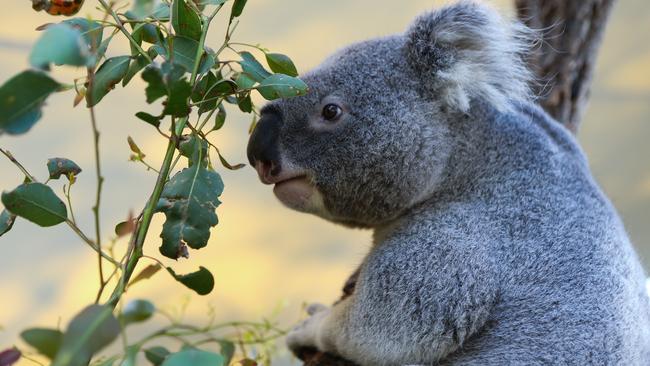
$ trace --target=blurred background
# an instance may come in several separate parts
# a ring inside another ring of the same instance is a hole
[[[341,286],[369,248],[370,232],[341,228],[317,218],[289,211],[276,201],[269,187],[261,185],[250,167],[235,172],[219,169],[226,186],[218,212],[221,223],[213,230],[209,245],[175,266],[181,272],[193,271],[201,264],[215,273],[216,289],[206,297],[191,296],[185,318],[200,324],[212,308],[218,320],[246,319],[255,320],[275,315],[286,328],[300,318],[302,302],[330,303],[339,296]],[[650,4],[645,0],[624,0],[615,5],[598,61],[590,105],[579,133],[594,174],[623,217],[626,227],[646,267],[650,269],[650,62]],[[85,305],[93,301],[97,290],[96,256],[64,226],[44,229],[18,219],[13,230],[0,239],[0,350],[17,343],[20,330],[32,326],[62,326]],[[272,51],[289,54],[301,72],[308,69],[341,46],[364,39],[403,31],[414,16],[441,3],[433,0],[368,0],[344,1],[250,0],[234,38],[242,42],[259,43]],[[112,235],[114,225],[142,208],[154,184],[155,174],[130,161],[127,136],[132,136],[155,168],[160,165],[166,142],[133,115],[146,105],[142,82],[138,76],[134,82],[109,94],[97,109],[99,121],[105,185],[102,217],[104,238]],[[42,121],[25,136],[0,136],[0,146],[9,150],[37,177],[47,177],[46,160],[51,157],[71,158],[84,169],[72,191],[77,221],[88,233],[93,232],[91,211],[95,183],[90,124],[86,108],[72,108],[73,92],[51,96]],[[3,1],[0,17],[0,83],[26,68],[29,50],[39,33],[33,30],[40,24],[61,20],[33,12],[27,0]],[[126,298],[149,298],[170,312],[178,312],[192,293],[162,273],[130,290]],[[211,138],[231,163],[244,162],[250,117],[231,108],[226,126]],[[3,156],[0,160],[0,190],[10,190],[22,182],[22,176]],[[145,251],[157,257],[161,218],[157,218],[148,238]],[[221,44],[226,19],[215,20],[207,43],[215,47]],[[66,69],[53,74],[64,83],[81,74],[80,70]],[[108,51],[108,57],[129,52],[126,44],[114,44]],[[94,0],[88,0],[80,15],[96,14]],[[511,1],[494,1],[503,11],[512,14]],[[281,349],[277,365],[295,364]]]

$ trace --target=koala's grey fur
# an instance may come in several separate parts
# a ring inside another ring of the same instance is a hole
[[[531,102],[527,87],[529,76],[522,59],[527,43],[524,27],[508,23],[486,6],[466,1],[420,16],[405,34],[367,41],[345,48],[303,77],[311,89],[307,96],[274,102],[269,107],[282,116],[277,146],[283,165],[304,170],[322,199],[322,208],[310,211],[338,223],[375,229],[375,243],[362,264],[354,295],[328,310],[319,309],[289,336],[290,347],[315,346],[364,365],[442,364],[447,365],[532,365],[543,364],[650,365],[650,303],[644,287],[645,274],[614,208],[593,180],[582,151],[570,133]],[[337,123],[324,121],[320,112],[326,102],[343,105],[344,115]]]

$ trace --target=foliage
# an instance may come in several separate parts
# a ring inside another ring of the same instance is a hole
[[[90,304],[70,321],[66,329],[32,328],[21,332],[21,338],[32,350],[12,348],[0,352],[0,366],[11,365],[21,358],[45,357],[55,365],[134,365],[139,356],[154,365],[216,365],[268,363],[268,356],[263,352],[249,353],[244,345],[265,345],[285,333],[270,322],[234,322],[196,327],[182,322],[162,312],[149,300],[136,300],[124,305],[123,296],[128,288],[161,272],[200,295],[210,294],[214,286],[214,277],[208,269],[199,265],[197,272],[178,274],[155,257],[143,254],[151,248],[144,243],[154,213],[165,214],[159,253],[173,259],[188,258],[190,251],[206,247],[212,229],[218,224],[217,209],[224,184],[211,159],[211,153],[215,151],[223,168],[238,169],[244,164],[230,164],[209,139],[210,134],[219,130],[227,121],[226,104],[252,115],[254,125],[257,113],[250,94],[256,92],[268,100],[297,96],[307,92],[307,86],[300,80],[295,66],[289,57],[251,44],[231,42],[231,38],[246,7],[247,0],[135,0],[127,12],[119,1],[95,0],[103,16],[97,19],[77,17],[38,27],[42,32],[29,57],[30,68],[9,79],[0,88],[0,134],[25,135],[41,118],[45,102],[52,93],[73,92],[75,106],[85,99],[93,129],[97,184],[94,208],[95,234],[93,239],[77,226],[72,205],[71,188],[78,179],[86,179],[81,167],[67,158],[52,158],[47,161],[47,179],[41,183],[7,149],[0,150],[25,176],[23,183],[1,195],[4,208],[0,214],[0,236],[8,232],[16,219],[25,219],[43,227],[67,224],[98,256],[99,287],[95,303]],[[132,161],[141,163],[157,173],[157,179],[146,205],[138,215],[116,225],[114,238],[105,244],[100,231],[100,207],[104,178],[101,171],[99,137],[94,107],[119,86],[125,87],[139,74],[146,84],[144,92],[148,104],[163,100],[159,114],[139,112],[133,117],[150,125],[154,134],[168,140],[162,166],[158,170],[145,162],[145,155],[132,138],[128,138]],[[170,324],[133,343],[124,342],[121,353],[107,357],[97,355],[133,324],[146,322],[159,313],[170,318]],[[224,41],[217,50],[206,47],[207,34],[213,20],[230,5]],[[54,15],[74,15],[85,2],[77,2],[69,9],[49,0],[32,0],[35,9]],[[49,73],[51,67],[72,67],[84,73],[70,85],[55,80]],[[129,42],[131,53],[110,57],[105,56],[112,42],[121,38]],[[152,343],[163,338],[181,340],[183,346],[176,352]],[[121,257],[115,254],[114,245],[121,238],[128,239],[128,247]],[[63,191],[65,200],[59,197],[50,186],[65,176]],[[239,336],[217,336],[214,332],[234,329]],[[144,259],[155,261],[136,274],[135,269]],[[254,54],[262,55],[268,67],[263,65]]]

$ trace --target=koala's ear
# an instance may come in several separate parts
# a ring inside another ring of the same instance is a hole
[[[408,61],[421,78],[424,90],[437,98],[442,98],[451,106],[463,111],[468,111],[472,99],[481,98],[502,111],[510,109],[513,101],[530,99],[528,83],[531,75],[523,59],[530,47],[534,33],[521,24],[504,20],[495,10],[472,1],[462,1],[453,5],[421,15],[412,24],[406,33],[406,52]]]

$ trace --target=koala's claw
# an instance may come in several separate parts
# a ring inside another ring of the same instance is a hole
[[[309,348],[315,348],[321,350],[318,343],[319,331],[324,320],[329,313],[329,308],[321,304],[315,303],[309,305],[306,310],[309,315],[309,317],[291,330],[288,334],[286,340],[287,346],[295,353],[302,349]]]

